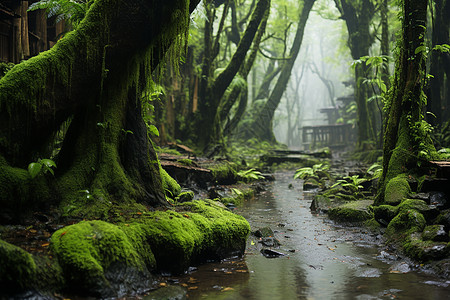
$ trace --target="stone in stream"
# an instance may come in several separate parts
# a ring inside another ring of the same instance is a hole
[[[444,193],[440,192],[431,192],[429,198],[430,204],[435,206],[440,209],[448,208],[449,207],[448,203],[449,204],[447,196]]]
[[[273,230],[269,227],[268,226],[259,229],[254,232],[253,235],[260,238],[273,237],[274,235],[274,234]]]
[[[285,254],[280,252],[269,249],[262,249],[261,251],[262,255],[266,257],[267,258],[275,258],[283,256],[285,256]]]
[[[266,238],[262,238],[260,242],[263,245],[267,247],[275,248],[280,246],[281,244],[276,238],[272,237],[264,237]]]

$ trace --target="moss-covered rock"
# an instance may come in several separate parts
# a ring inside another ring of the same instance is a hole
[[[418,211],[422,214],[423,214],[426,219],[426,220],[430,221],[434,219],[438,216],[439,212],[437,208],[433,206],[429,206],[425,201],[418,199],[404,199],[400,205],[398,206],[398,210],[400,211],[413,209]]]
[[[58,260],[63,270],[69,285],[89,294],[115,296],[115,292],[112,288],[111,283],[106,279],[105,275],[109,267],[116,263],[122,263],[128,267],[134,268],[144,273],[148,272],[147,266],[150,268],[155,266],[155,261],[150,248],[145,246],[145,238],[141,232],[136,231],[130,232],[125,232],[118,226],[102,221],[82,221],[82,222],[62,228],[53,234],[51,240],[51,248]]]
[[[358,201],[353,201],[334,208],[332,208],[328,211],[328,215],[330,219],[340,222],[362,222],[371,219],[373,216],[372,212],[369,211],[369,207],[373,204],[373,200],[362,200]]]
[[[392,219],[387,228],[386,233],[391,236],[398,234],[404,234],[404,233],[408,234],[416,232],[422,232],[426,225],[426,221],[424,217],[421,213],[414,209],[406,209],[401,211]]]
[[[450,209],[448,209],[440,212],[440,213],[436,219],[436,223],[444,225],[447,230],[450,230]]]
[[[10,244],[0,239],[0,287],[2,291],[12,291],[31,286],[37,271],[36,264],[31,254],[16,246]]]
[[[192,201],[194,199],[194,195],[195,196],[193,191],[185,191],[183,192],[182,192],[177,196],[175,200],[178,202],[185,202]]]
[[[392,205],[394,206],[400,204],[403,199],[412,191],[405,175],[400,175],[393,178],[386,184],[384,198],[385,204]]]
[[[444,225],[429,225],[431,226],[426,226],[422,234],[422,239],[424,240],[428,240],[438,242],[448,242],[449,240],[449,236],[448,232],[445,231]]]
[[[403,245],[403,249],[408,256],[419,261],[424,262],[432,260],[436,260],[448,257],[450,253],[450,247],[448,243],[434,242],[429,240],[423,241],[417,234],[412,234],[406,240]]]
[[[377,221],[381,224],[387,226],[392,219],[397,215],[398,211],[398,207],[389,205],[379,205],[381,206],[377,206],[373,207],[374,216]]]

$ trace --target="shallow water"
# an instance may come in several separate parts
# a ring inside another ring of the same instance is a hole
[[[266,258],[260,252],[262,246],[254,236],[249,236],[245,258],[203,265],[188,275],[168,280],[187,288],[188,299],[354,299],[450,299],[450,282],[411,270],[410,266],[403,260],[387,251],[382,245],[380,237],[358,228],[346,228],[334,225],[321,215],[312,214],[309,208],[312,196],[302,191],[300,181],[292,179],[293,173],[277,173],[275,183],[268,183],[268,189],[256,199],[250,200],[235,211],[248,219],[253,231],[261,227],[270,226],[275,232],[275,237],[283,244],[275,250],[287,255],[276,258]],[[289,184],[294,188],[288,189]]]

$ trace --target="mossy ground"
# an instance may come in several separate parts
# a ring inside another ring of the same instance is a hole
[[[16,282],[20,285],[8,287],[7,291],[24,290],[34,288],[48,291],[50,286],[53,291],[71,287],[77,289],[77,292],[89,295],[114,295],[113,286],[108,271],[119,264],[123,268],[142,274],[143,278],[152,272],[159,271],[175,273],[182,273],[191,265],[214,259],[221,259],[233,255],[243,255],[247,237],[250,232],[250,226],[244,218],[229,211],[212,200],[196,201],[173,205],[172,209],[140,212],[129,216],[122,216],[121,221],[114,224],[98,220],[80,222],[60,229],[52,235],[50,247],[53,260],[38,258],[19,248],[0,240],[0,260],[1,266],[0,283]]]

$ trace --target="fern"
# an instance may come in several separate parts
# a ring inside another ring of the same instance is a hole
[[[86,13],[93,1],[91,0],[42,0],[37,2],[30,5],[28,11],[40,10],[41,9],[46,10],[48,18],[56,17],[55,22],[60,22],[58,21],[64,20],[68,21],[72,26],[75,29],[84,18]]]
[[[252,168],[253,169],[245,170],[237,172],[237,175],[244,181],[249,182],[251,181],[264,179],[264,176],[262,176],[262,173]]]

